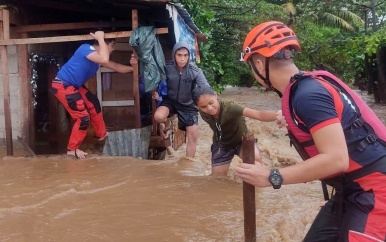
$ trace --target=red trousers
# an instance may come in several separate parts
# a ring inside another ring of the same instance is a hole
[[[381,242],[386,241],[386,177],[385,172],[378,171],[359,178],[354,181],[345,181],[344,185],[339,190],[337,189],[335,195],[322,207],[310,228],[303,242]]]
[[[100,103],[96,95],[91,93],[87,88],[81,87],[78,89],[73,86],[67,86],[60,81],[55,79],[52,84],[51,91],[62,104],[69,113],[75,122],[72,130],[68,144],[67,149],[72,151],[78,149],[87,134],[87,130],[90,120],[94,128],[95,133],[98,138],[103,138],[106,134],[106,127],[104,122]]]

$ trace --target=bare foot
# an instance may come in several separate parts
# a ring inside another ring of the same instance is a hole
[[[164,140],[165,138],[165,140],[169,138],[170,134],[170,120],[169,123],[168,128],[165,123],[160,123],[160,128],[159,126],[160,131],[160,135]],[[166,124],[168,122],[167,120]]]
[[[89,154],[79,149],[75,149],[77,150],[69,150],[67,151],[67,155],[69,155],[73,156],[78,159],[84,159],[87,157],[85,156]]]
[[[166,147],[168,155],[172,156],[176,156],[176,152],[173,148],[172,146],[167,146],[169,147]]]
[[[110,132],[106,132],[105,136],[104,136],[100,138],[98,138],[99,141],[103,141],[104,140],[108,137],[109,133]]]
[[[167,119],[165,123],[164,122],[165,126],[165,130],[169,130],[171,126],[171,120]]]

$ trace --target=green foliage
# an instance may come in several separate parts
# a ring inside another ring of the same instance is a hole
[[[240,54],[245,36],[256,25],[261,22],[275,20],[293,24],[291,26],[297,34],[303,51],[296,55],[296,63],[301,69],[310,70],[317,68],[318,64],[323,64],[331,71],[349,83],[363,75],[365,55],[372,56],[386,42],[385,27],[370,35],[363,35],[368,29],[363,20],[367,16],[367,23],[371,22],[371,10],[382,15],[386,9],[386,4],[373,5],[375,1],[367,0],[347,0],[335,1],[305,0],[288,2],[281,0],[226,0],[181,0],[181,2],[191,15],[193,20],[208,39],[207,43],[199,43],[200,47],[201,61],[199,65],[217,92],[221,92],[225,85],[232,85],[249,86],[253,77],[248,66],[240,61]],[[380,27],[383,21],[378,21]]]
[[[200,66],[203,70],[207,78],[216,89],[220,90],[226,85],[245,85],[249,86],[251,81],[245,76],[251,76],[251,71],[245,64],[240,61],[240,55],[245,36],[257,23],[270,20],[277,20],[285,22],[287,18],[283,9],[280,5],[268,4],[263,1],[241,0],[231,0],[227,1],[211,0],[204,0],[199,2],[192,0],[183,0],[181,1],[191,14],[194,21],[200,28],[203,33],[208,39],[208,43],[199,43],[200,48],[201,60]]]
[[[373,56],[377,51],[380,47],[386,45],[386,37],[385,30],[386,32],[386,27],[383,27],[371,35],[369,36],[365,36],[364,41],[365,48],[364,51],[368,56]]]
[[[297,17],[303,19],[316,23],[319,25],[340,28],[345,30],[354,31],[364,26],[364,22],[359,14],[362,12],[355,12],[358,8],[350,1],[308,1],[304,0],[299,2],[295,5],[299,11],[298,12]]]

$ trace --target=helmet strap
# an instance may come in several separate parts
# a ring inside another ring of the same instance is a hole
[[[267,74],[269,75],[269,71],[267,72],[267,68],[269,65],[269,58],[266,58],[266,74],[267,78],[263,77],[259,72],[256,67],[254,62],[252,58],[250,59],[250,63],[255,74],[261,78],[268,87],[268,88],[272,89],[272,87],[271,83],[268,78]]]
[[[266,78],[261,75],[257,69],[254,63],[252,57],[250,60],[251,63],[250,63],[254,72],[260,78],[261,78],[268,87],[270,89],[276,92],[280,98],[282,97],[282,93],[278,91],[278,90],[273,87],[269,79],[269,59],[271,58],[266,58],[265,67],[266,74]]]
[[[265,73],[266,79],[264,81],[268,86],[271,89],[273,89],[272,85],[269,79],[269,64],[270,58],[268,58],[270,57],[266,58],[265,65]]]

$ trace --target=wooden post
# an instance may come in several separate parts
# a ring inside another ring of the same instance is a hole
[[[152,136],[157,136],[157,125],[158,127],[156,120],[155,122],[154,116],[156,109],[156,100],[154,99],[152,99]],[[153,95],[156,91],[156,89],[155,89],[153,90],[152,91],[152,97]]]
[[[255,187],[249,183],[243,182],[243,195],[244,217],[244,226],[245,242],[256,242],[256,218],[255,195]],[[249,132],[243,136],[242,145],[243,163],[254,164],[255,162],[255,141],[253,133]]]
[[[5,46],[0,46],[1,61],[3,78],[3,88],[4,104],[4,108],[5,126],[6,138],[7,156],[13,156],[12,130],[11,120],[10,101],[9,75],[8,64],[7,47]],[[0,39],[9,39],[10,37],[9,26],[10,28],[9,19],[9,11],[3,8],[1,9],[3,20],[0,24]]]
[[[29,83],[28,64],[28,56],[27,45],[17,45],[17,52],[19,57],[18,60],[18,64],[19,68],[18,68],[20,83],[20,89],[19,91],[21,99],[20,112],[21,116],[20,117],[21,137],[24,142],[34,149],[33,144],[34,144],[33,140],[30,140],[30,133],[31,127],[35,127],[32,122],[34,122],[31,117],[33,117],[32,112],[32,95],[31,84]],[[24,39],[28,37],[26,33],[22,33],[21,35]]]
[[[133,85],[134,103],[135,123],[135,127],[137,128],[141,128],[140,111],[140,102],[139,83],[139,75],[138,64],[133,70]],[[138,28],[138,13],[136,9],[132,9],[132,31]],[[135,55],[137,59],[138,57],[133,49],[133,52]]]

